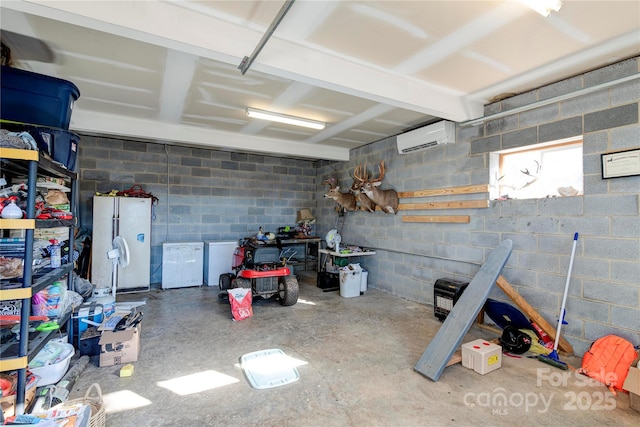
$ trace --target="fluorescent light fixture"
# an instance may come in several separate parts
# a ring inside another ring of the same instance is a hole
[[[277,113],[256,109],[248,107],[246,110],[246,114],[248,117],[272,121],[320,130],[325,129],[325,123],[318,121]]]
[[[548,17],[552,10],[558,12],[562,6],[561,0],[519,0],[523,3],[538,13],[545,17]]]

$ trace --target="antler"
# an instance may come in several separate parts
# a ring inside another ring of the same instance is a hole
[[[358,165],[354,170],[354,179],[355,179],[361,182],[365,182],[367,179],[367,173],[365,168],[365,172],[364,177],[359,176],[361,171],[364,168],[360,165]]]
[[[376,182],[380,182],[383,180],[385,171],[384,170],[384,160],[381,160],[379,163],[379,177],[372,179],[372,181]]]
[[[332,188],[336,187],[338,185],[338,181],[337,178],[333,177],[329,177],[322,181],[321,184],[328,185]]]

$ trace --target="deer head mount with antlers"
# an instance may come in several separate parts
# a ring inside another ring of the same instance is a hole
[[[380,206],[383,212],[397,214],[399,199],[396,191],[392,189],[380,189],[379,187],[381,184],[384,177],[384,161],[380,161],[379,166],[379,176],[373,179],[369,179],[359,173],[354,172],[354,178],[361,182],[362,186],[360,191],[367,195],[376,205]]]
[[[361,191],[363,182],[355,177],[357,175],[362,175],[366,181],[368,178],[368,172],[365,164],[364,166],[358,165],[354,170],[354,177],[353,182],[351,187],[351,191],[355,196],[359,206],[359,210],[370,212],[375,212],[376,204],[365,194]],[[364,170],[364,173],[361,171]]]
[[[330,190],[331,189],[334,188],[339,185],[338,179],[334,177],[328,177],[321,182],[322,185],[329,185]]]
[[[340,206],[347,211],[353,211],[357,210],[356,199],[353,193],[349,191],[345,193],[340,192],[340,186],[337,186],[330,188],[324,197],[333,199]]]

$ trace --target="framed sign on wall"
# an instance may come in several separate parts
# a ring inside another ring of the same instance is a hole
[[[602,154],[602,178],[604,179],[629,176],[640,175],[640,148],[631,149],[617,152]]]

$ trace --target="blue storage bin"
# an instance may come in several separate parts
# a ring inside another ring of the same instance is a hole
[[[94,302],[82,303],[79,307],[74,308],[68,327],[68,336],[69,342],[78,348],[79,347],[80,339],[84,331],[88,329],[89,324],[82,320],[89,321],[93,323],[101,324],[103,320],[103,306]]]
[[[47,128],[35,127],[29,129],[29,133],[33,136],[41,152],[45,152],[54,160],[62,164],[70,171],[76,172],[76,161],[80,137],[76,134],[67,130]]]
[[[65,80],[2,65],[0,73],[1,88],[0,107],[0,118],[5,120],[52,127],[68,130],[74,102],[80,97],[79,89],[72,83]]]

